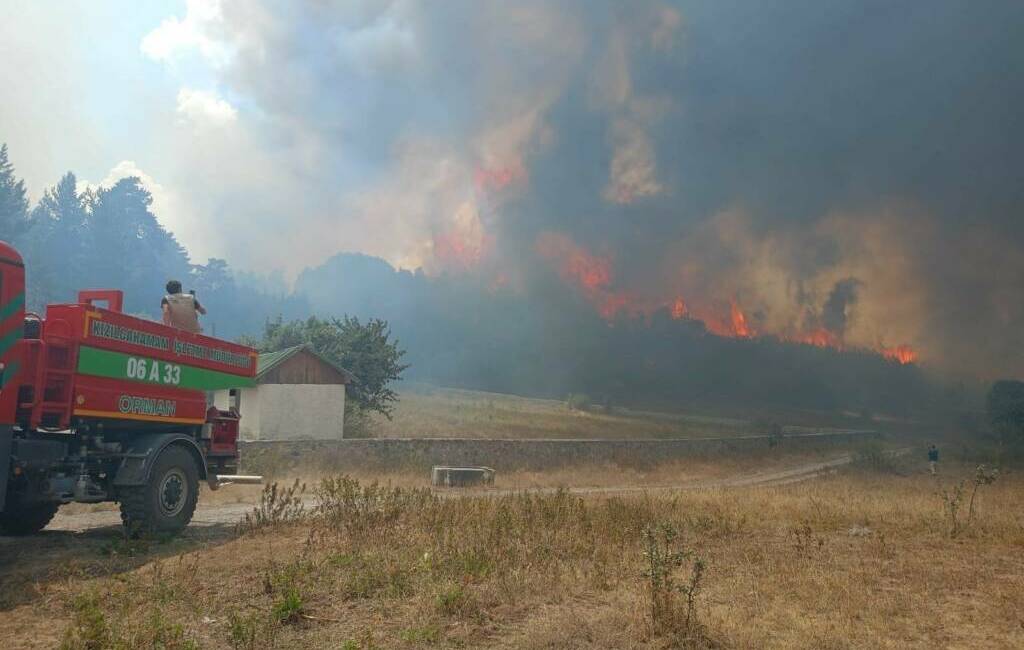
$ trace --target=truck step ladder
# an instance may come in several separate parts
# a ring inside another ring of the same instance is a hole
[[[49,335],[45,343],[40,341],[39,358],[37,368],[37,386],[43,386],[42,394],[34,396],[31,421],[35,425],[48,428],[65,429],[70,425],[74,398],[72,390],[75,361],[75,350],[70,339]]]

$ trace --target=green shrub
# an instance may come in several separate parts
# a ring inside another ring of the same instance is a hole
[[[304,505],[302,497],[307,489],[297,478],[291,487],[281,488],[276,482],[265,486],[261,494],[259,503],[253,508],[252,512],[246,514],[240,528],[242,532],[257,533],[267,528],[297,520],[304,514]]]
[[[256,612],[243,616],[233,612],[229,616],[229,636],[233,650],[255,650],[268,644],[262,643],[260,638],[262,629],[261,618]]]
[[[978,465],[972,479],[963,479],[948,488],[938,485],[937,494],[942,501],[944,512],[950,521],[949,536],[954,538],[971,527],[975,520],[976,512],[976,501],[979,490],[982,486],[990,485],[998,480],[1000,473],[998,469],[988,467],[984,465]],[[967,500],[968,515],[963,518],[962,513],[965,499]]]
[[[443,615],[455,618],[468,618],[478,613],[478,604],[470,592],[462,584],[449,584],[441,589],[436,596],[436,608]]]
[[[646,525],[642,532],[642,544],[645,569],[642,573],[650,606],[651,623],[656,633],[672,633],[689,646],[699,645],[704,636],[703,626],[698,618],[698,599],[704,587],[706,562],[691,549],[687,549],[678,544],[678,531],[670,524]],[[675,574],[685,567],[689,567],[689,574],[681,583]]]
[[[61,650],[104,650],[115,646],[115,638],[100,604],[100,599],[98,595],[91,593],[76,596],[72,603],[74,614],[72,622],[65,632],[64,638],[61,645]]]
[[[302,618],[304,613],[303,601],[297,587],[292,586],[283,591],[279,598],[274,604],[272,608],[272,620],[277,623],[282,624],[287,624],[296,622]]]

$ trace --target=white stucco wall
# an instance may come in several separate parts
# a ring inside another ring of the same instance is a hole
[[[240,436],[242,440],[343,439],[345,398],[345,385],[281,384],[262,384],[254,388],[242,390]],[[227,390],[216,393],[215,402],[219,408],[227,408],[229,399]]]

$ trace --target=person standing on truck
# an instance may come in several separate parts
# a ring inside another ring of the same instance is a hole
[[[205,315],[207,312],[192,293],[183,293],[181,283],[176,280],[170,280],[166,286],[167,295],[162,299],[161,306],[164,324],[193,333],[200,333],[202,330],[199,324],[198,314]]]

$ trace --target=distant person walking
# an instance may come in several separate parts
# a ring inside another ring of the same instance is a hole
[[[936,474],[938,459],[939,461],[939,452],[935,444],[931,444],[928,449],[928,453],[929,469],[931,474],[934,475]]]

